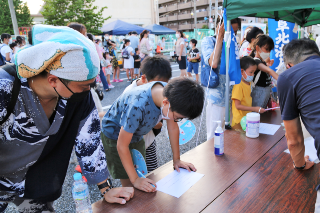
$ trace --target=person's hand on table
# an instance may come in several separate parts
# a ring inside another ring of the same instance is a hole
[[[179,160],[174,160],[173,163],[174,169],[178,171],[179,173],[180,171],[179,167],[180,168],[184,168],[188,170],[190,173],[190,171],[194,171],[195,173],[196,169],[195,166],[191,163],[186,162]]]
[[[143,191],[148,192],[154,192],[156,191],[156,187],[157,187],[155,182],[153,180],[146,178],[137,178],[134,182],[133,184],[135,188],[136,188]],[[155,186],[154,188],[152,185],[152,184]]]
[[[132,198],[133,198],[134,194],[134,188],[132,187],[116,187],[118,188],[113,188],[104,195],[104,199],[109,203],[115,203],[124,204]]]
[[[181,56],[180,57],[179,55],[178,60],[181,61]]]
[[[306,165],[303,170],[307,170],[311,168],[311,166],[312,168],[314,164],[315,163],[309,160],[309,156],[307,155],[303,158],[305,158],[306,164]],[[293,164],[294,169],[295,167],[295,165]]]

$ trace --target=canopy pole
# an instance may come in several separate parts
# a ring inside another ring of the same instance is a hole
[[[230,87],[229,70],[229,61],[230,49],[230,45],[227,44],[226,47],[226,79],[225,102],[225,129],[231,129],[229,111],[229,91]],[[228,36],[227,41],[229,41],[229,36],[231,36],[231,22],[228,20],[224,20],[227,21],[227,34]]]

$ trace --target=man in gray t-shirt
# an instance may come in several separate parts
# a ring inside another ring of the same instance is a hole
[[[304,140],[299,116],[300,117],[306,128],[314,139],[318,157],[320,156],[320,52],[315,42],[308,39],[292,40],[286,47],[284,51],[284,60],[287,70],[280,74],[278,81],[278,91],[282,118],[284,122],[288,147],[293,161],[294,168],[301,170],[306,170],[312,167],[315,164],[309,160],[309,156],[304,156],[305,151]],[[320,192],[319,190],[317,199],[315,212],[320,212]]]
[[[139,42],[139,38],[137,37],[137,33],[136,31],[132,31],[131,34],[131,36],[127,39],[129,39],[131,44],[130,45],[133,49],[138,48]]]

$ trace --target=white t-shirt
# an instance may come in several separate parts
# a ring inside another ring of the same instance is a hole
[[[3,44],[2,48],[1,49],[1,55],[4,57],[6,57],[6,53],[11,53],[12,51],[10,47],[6,44]],[[10,58],[10,55],[9,56]]]
[[[130,54],[133,53],[134,53],[134,51],[132,47],[130,46],[128,46],[121,51],[123,52],[125,50],[127,50],[129,54],[129,59],[124,59],[124,67],[125,69],[129,69],[134,68],[134,60],[132,55]]]
[[[155,136],[153,132],[153,130],[150,131],[145,135],[143,137],[145,141],[145,148],[147,149],[153,142],[155,138]],[[134,81],[133,80],[132,84],[131,84],[128,86],[126,88],[123,92],[124,93],[128,91],[133,89],[133,88],[137,87],[137,81],[141,79],[138,79]],[[159,121],[160,123],[161,118]]]

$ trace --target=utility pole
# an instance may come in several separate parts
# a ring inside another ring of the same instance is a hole
[[[155,4],[156,8],[156,24],[160,25],[159,24],[159,5],[158,0],[156,0],[156,6]]]
[[[209,28],[211,31],[211,25],[212,25],[210,21],[211,19],[212,13],[211,15],[212,7],[212,2],[213,1],[209,0]]]
[[[196,36],[197,30],[197,22],[196,7],[196,0],[194,0],[194,13],[193,11],[194,17],[194,27],[195,39],[197,35]]]
[[[17,22],[16,15],[13,4],[13,0],[8,0],[9,7],[11,15],[12,22],[13,26],[14,32],[15,35],[19,35],[19,31]]]
[[[218,10],[218,0],[215,0],[215,35],[217,32],[217,24]]]

